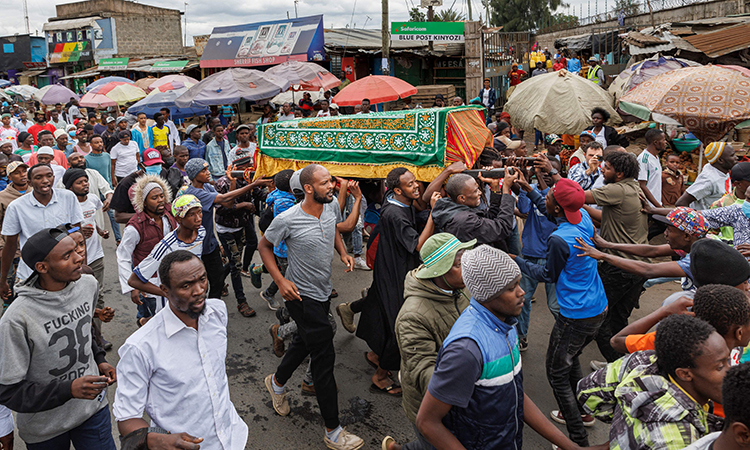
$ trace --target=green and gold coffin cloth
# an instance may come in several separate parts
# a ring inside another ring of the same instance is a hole
[[[261,125],[258,135],[259,155],[256,160],[256,178],[271,176],[285,169],[297,170],[311,163],[324,165],[335,176],[362,178],[385,178],[389,171],[397,167],[405,167],[414,173],[417,179],[429,181],[435,178],[445,166],[455,161],[463,161],[467,167],[473,166],[484,148],[493,146],[492,133],[486,128],[484,118],[485,109],[477,106],[407,110],[403,111],[302,119]]]

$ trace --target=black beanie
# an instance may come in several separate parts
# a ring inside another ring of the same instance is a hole
[[[696,286],[698,287],[709,284],[718,284],[732,286],[736,286],[750,279],[750,265],[747,260],[739,251],[719,240],[709,238],[700,239],[692,244],[690,254],[690,269]]]
[[[71,187],[79,178],[84,177],[88,178],[88,174],[86,173],[84,169],[76,168],[70,168],[64,173],[62,181],[66,189],[70,190]]]

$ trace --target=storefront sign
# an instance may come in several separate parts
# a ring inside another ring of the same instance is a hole
[[[152,72],[181,72],[185,67],[188,62],[187,60],[182,60],[180,61],[165,61],[154,63],[152,66]]]
[[[99,62],[99,70],[118,71],[123,71],[127,69],[129,58],[102,58]]]
[[[324,55],[323,15],[305,17],[269,22],[214,28],[201,57],[200,67],[241,67],[273,65],[292,60],[303,61],[323,61]]]
[[[447,42],[464,42],[464,22],[392,22],[391,32],[392,40],[405,41],[424,41]]]

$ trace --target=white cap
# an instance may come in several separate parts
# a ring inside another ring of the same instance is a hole
[[[42,146],[36,151],[37,155],[49,155],[54,157],[54,151],[51,147],[47,146]]]

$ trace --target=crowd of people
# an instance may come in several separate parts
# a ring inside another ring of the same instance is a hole
[[[413,425],[414,441],[403,443],[384,435],[382,450],[522,448],[524,422],[557,448],[666,449],[738,449],[750,446],[750,202],[750,162],[739,162],[730,144],[714,141],[703,149],[708,164],[688,188],[676,157],[667,153],[666,133],[656,128],[645,132],[646,148],[638,155],[627,151],[628,141],[606,124],[609,115],[598,107],[591,112],[592,125],[570,147],[560,136],[542,134],[545,150],[532,156],[508,113],[499,113],[487,123],[494,137],[473,168],[453,161],[434,180],[420,180],[406,167],[393,168],[384,180],[348,180],[332,176],[324,166],[312,164],[251,182],[257,150],[254,125],[236,124],[216,107],[203,126],[176,127],[167,108],[153,116],[86,117],[74,100],[51,110],[27,112],[14,106],[3,111],[0,132],[0,291],[4,310],[0,324],[0,449],[12,449],[14,429],[30,449],[115,449],[110,416],[115,417],[122,449],[242,449],[247,445],[250,428],[231,402],[226,368],[228,311],[223,298],[233,291],[241,317],[255,317],[243,282],[246,277],[279,321],[269,328],[269,345],[281,362],[264,380],[272,408],[280,416],[290,415],[288,381],[309,357],[301,393],[315,396],[325,428],[321,437],[328,449],[357,450],[365,441],[341,426],[333,340],[339,326],[367,343],[371,392],[401,399],[406,419]],[[531,303],[540,283],[555,324],[550,329],[544,366],[558,409],[542,412],[524,391],[522,355],[539,336],[530,332]],[[107,328],[117,309],[103,294],[105,270],[116,270],[121,293],[138,306],[132,333],[118,350],[117,368],[107,362]],[[338,295],[332,284],[334,250],[347,272],[359,270],[372,275],[360,298],[331,303]],[[674,280],[681,283],[658,309],[631,323],[630,316],[647,286]],[[300,101],[300,115],[324,117],[339,113],[328,96],[315,105],[306,97]],[[586,429],[599,421],[610,425],[609,441],[592,447]],[[294,119],[298,111],[287,103],[278,114],[269,106],[258,122]],[[585,347],[595,343],[604,360],[578,361]],[[115,239],[116,254],[107,258],[101,241]],[[495,103],[488,83],[476,100]],[[106,390],[117,382],[111,414]],[[356,113],[370,114],[371,103],[365,98]],[[502,168],[502,179],[483,171]],[[667,244],[649,243],[662,234]],[[476,178],[465,170],[482,169]]]

